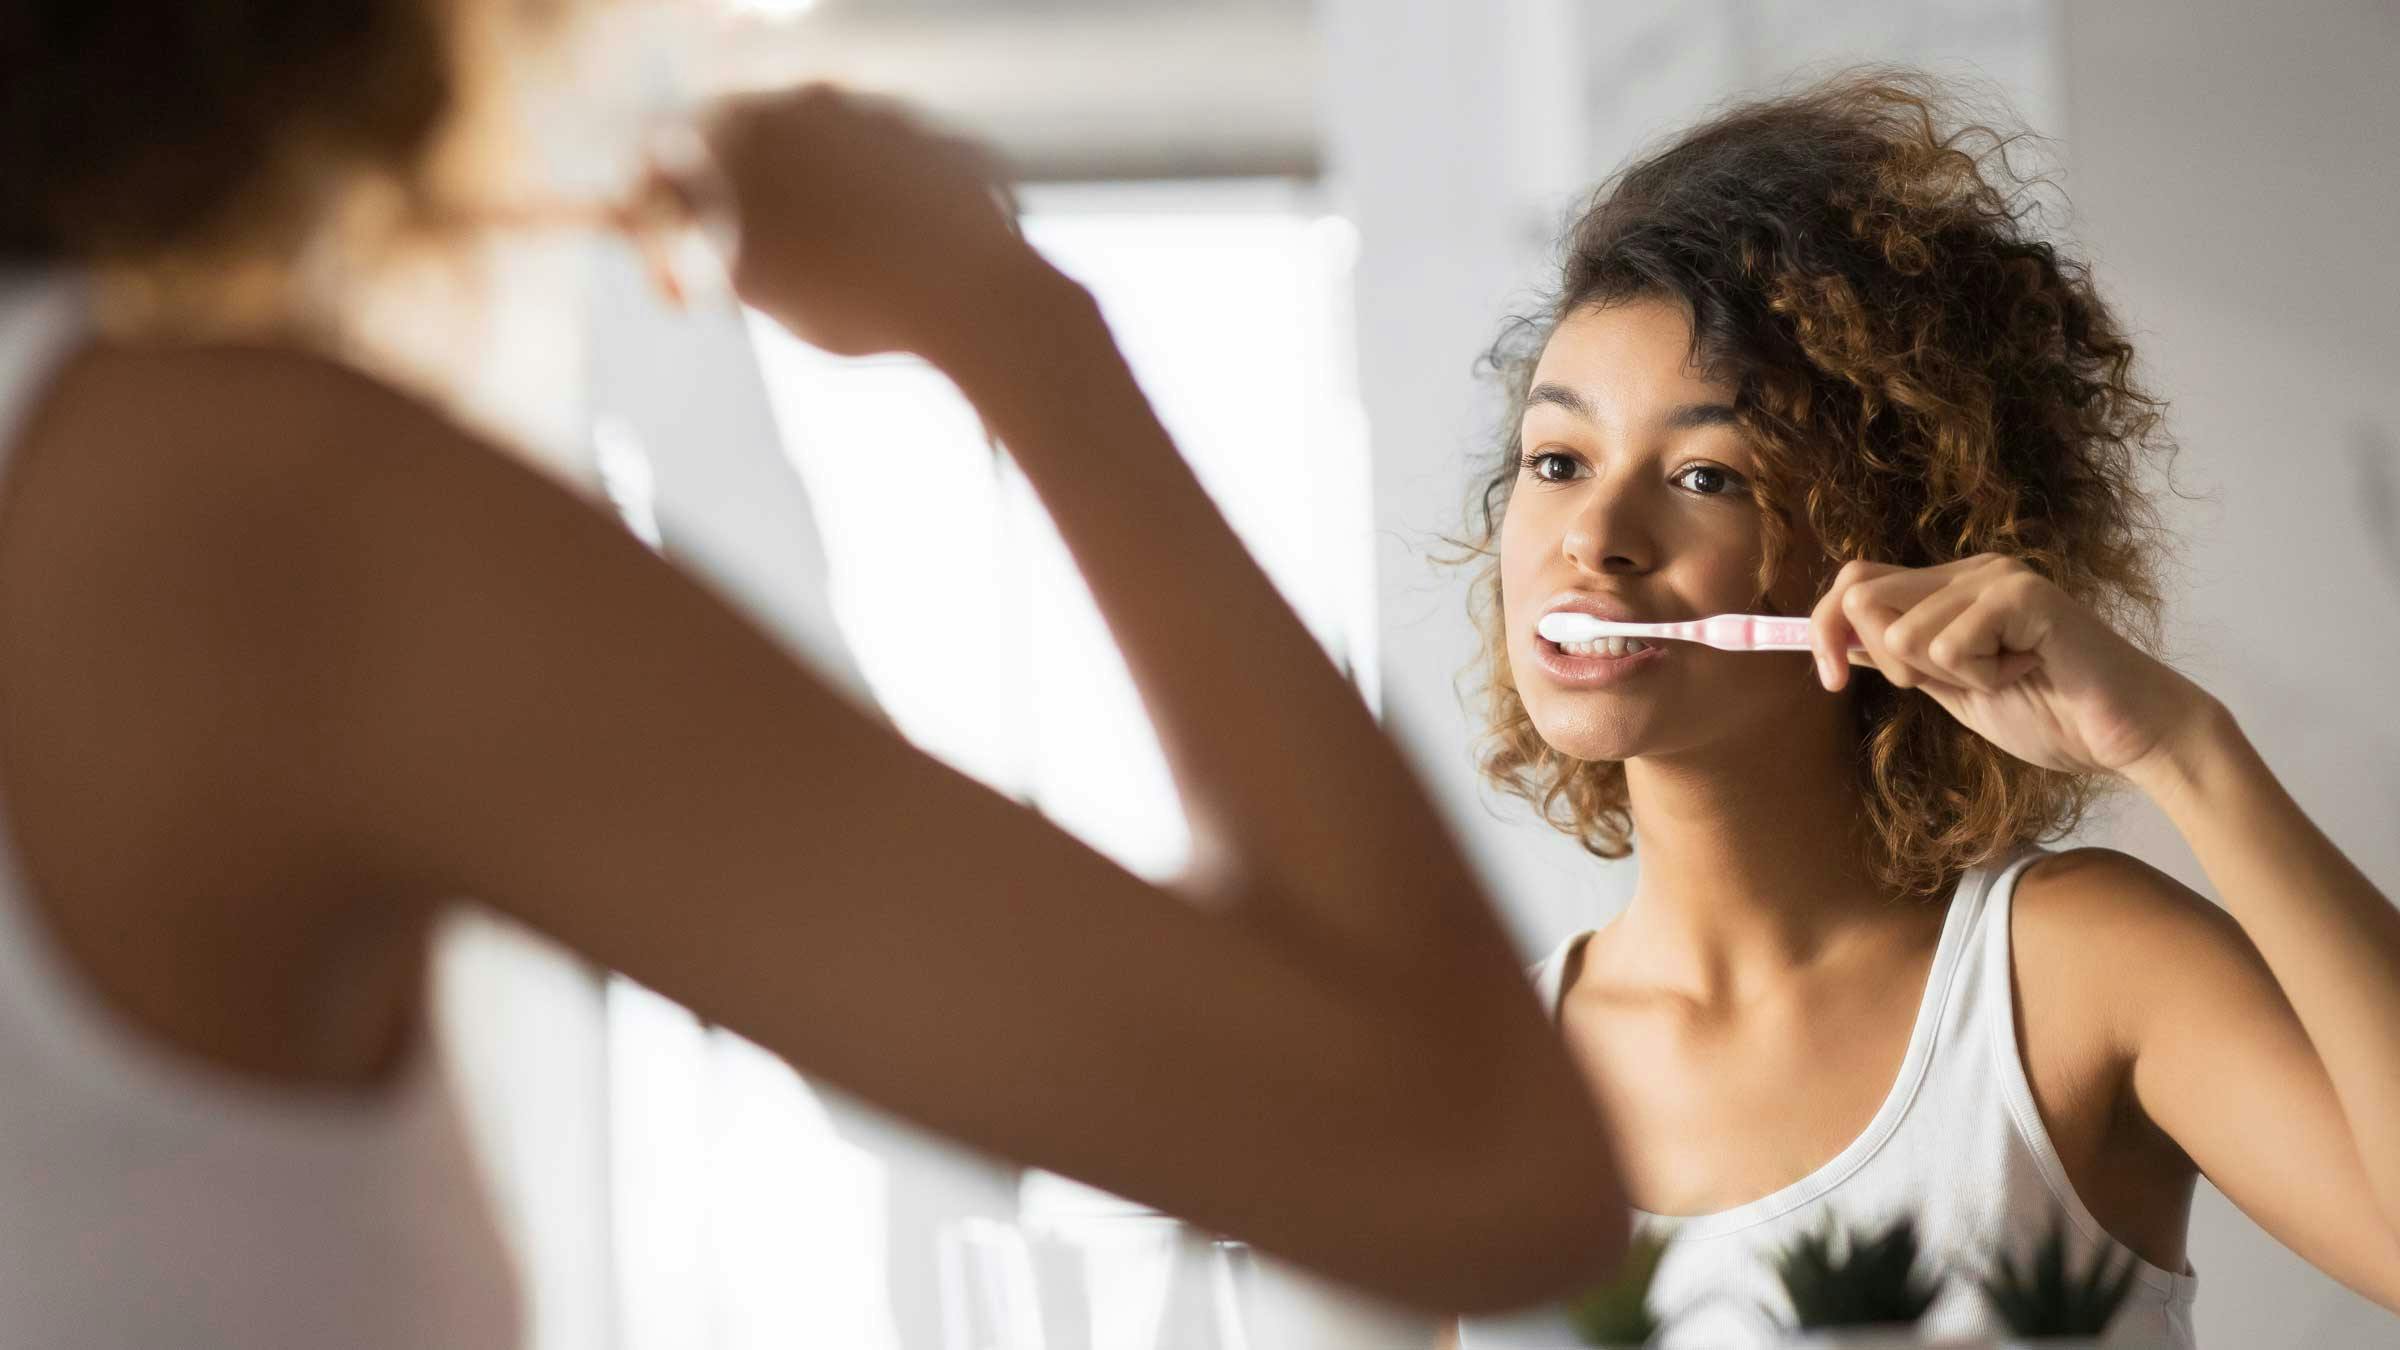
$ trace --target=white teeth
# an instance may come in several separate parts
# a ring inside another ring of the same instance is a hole
[[[1647,645],[1638,639],[1612,636],[1585,642],[1559,644],[1561,650],[1568,654],[1581,657],[1623,657],[1646,650]]]

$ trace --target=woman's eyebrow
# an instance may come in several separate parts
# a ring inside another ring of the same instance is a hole
[[[1738,411],[1733,405],[1724,403],[1684,404],[1672,410],[1663,420],[1666,427],[1673,430],[1683,430],[1724,425],[1738,425]]]
[[[1554,383],[1542,383],[1534,386],[1527,395],[1526,406],[1528,411],[1537,406],[1546,405],[1556,406],[1583,420],[1594,420],[1590,404],[1576,391],[1566,386]]]
[[[1674,407],[1661,420],[1667,430],[1688,430],[1706,427],[1736,425],[1738,421],[1738,410],[1729,403],[1691,403]],[[1535,385],[1527,394],[1526,410],[1543,405],[1556,406],[1585,421],[1595,420],[1591,404],[1577,391],[1567,386],[1547,382]]]

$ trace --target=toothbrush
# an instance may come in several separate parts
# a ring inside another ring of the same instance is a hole
[[[1689,641],[1728,651],[1810,651],[1809,622],[1806,618],[1743,614],[1725,614],[1697,620],[1661,623],[1611,621],[1572,611],[1558,611],[1545,616],[1536,628],[1539,635],[1554,642],[1585,642],[1609,636]],[[1847,652],[1852,663],[1872,665],[1873,661],[1864,648],[1853,646]]]

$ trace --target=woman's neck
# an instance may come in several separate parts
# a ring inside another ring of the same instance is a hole
[[[1765,750],[1754,742],[1626,762],[1629,798],[1637,830],[1639,877],[1633,901],[1613,926],[1606,959],[1635,983],[1675,990],[1707,1004],[1737,1002],[1840,954],[1860,939],[1875,940],[1928,923],[1929,910],[1895,901],[1874,879],[1862,822],[1853,746],[1844,727],[1806,728]]]

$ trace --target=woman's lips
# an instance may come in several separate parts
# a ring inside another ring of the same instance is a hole
[[[1555,643],[1536,634],[1537,663],[1553,682],[1571,688],[1597,688],[1608,687],[1637,676],[1663,659],[1670,643],[1647,644],[1643,650],[1623,656],[1580,656],[1567,653]]]

